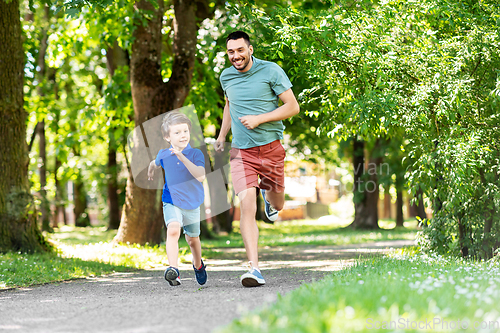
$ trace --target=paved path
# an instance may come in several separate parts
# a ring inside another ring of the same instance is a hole
[[[83,279],[0,292],[0,332],[176,332],[212,332],[218,327],[226,325],[241,315],[275,301],[278,293],[282,295],[306,283],[321,279],[326,275],[349,265],[361,255],[372,255],[386,252],[391,248],[413,245],[413,241],[386,241],[349,246],[322,246],[267,248],[261,249],[261,267],[267,286],[255,288],[243,288],[239,282],[239,277],[246,269],[244,265],[244,251],[237,249],[224,250],[223,259],[207,260],[209,281],[201,288],[196,282],[192,270],[188,265],[180,266],[182,283],[180,287],[170,287],[163,277],[163,271],[153,270],[114,274],[106,277]]]

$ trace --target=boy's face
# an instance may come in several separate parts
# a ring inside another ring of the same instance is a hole
[[[182,151],[188,144],[190,140],[190,135],[189,128],[188,124],[179,124],[170,126],[170,131],[169,136],[166,136],[165,139],[170,142],[173,148],[177,150]]]
[[[251,56],[253,53],[253,49],[252,45],[248,46],[244,38],[242,38],[235,40],[229,40],[227,43],[227,51],[228,57],[233,66],[240,72],[245,72],[247,71],[252,67],[248,65],[251,61]]]

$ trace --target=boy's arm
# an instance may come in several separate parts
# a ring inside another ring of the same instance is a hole
[[[222,123],[218,138],[216,139],[215,146],[215,150],[218,151],[223,151],[224,149],[224,145],[226,138],[227,135],[231,127],[231,120],[229,108],[229,103],[227,99],[227,97],[224,108]]]
[[[148,180],[153,180],[155,170],[161,167],[156,165],[155,160],[152,160],[149,165],[148,170]]]
[[[289,89],[282,93],[278,96],[283,103],[284,104],[271,112],[265,113],[258,115],[250,115],[239,118],[242,123],[245,127],[249,129],[253,129],[260,125],[260,124],[273,121],[277,121],[289,118],[299,113],[300,109],[299,105],[293,93],[292,89]]]
[[[172,149],[172,151],[176,154],[179,159],[186,167],[193,177],[199,181],[199,182],[203,182],[205,178],[205,168],[202,166],[198,166],[196,165],[192,162],[181,152],[175,151],[177,150]]]

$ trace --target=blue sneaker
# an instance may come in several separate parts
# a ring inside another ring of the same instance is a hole
[[[278,216],[278,212],[266,199],[265,194],[265,190],[261,189],[262,196],[264,200],[265,206],[265,214],[269,221],[273,222],[277,220]]]
[[[193,264],[193,267],[195,274],[196,279],[199,285],[203,285],[206,283],[207,279],[206,265],[203,262],[203,260],[201,260],[202,265],[200,269],[198,270]]]
[[[256,269],[252,267],[251,270],[241,276],[240,280],[243,286],[248,287],[254,287],[261,286],[265,284],[265,281],[261,273]]]
[[[181,284],[180,278],[180,274],[178,269],[174,267],[169,267],[165,270],[164,275],[165,278],[171,286],[177,286]]]

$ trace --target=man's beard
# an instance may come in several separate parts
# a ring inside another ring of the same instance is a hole
[[[250,53],[246,56],[245,56],[242,64],[240,68],[236,67],[236,66],[233,62],[233,67],[239,71],[241,71],[245,70],[248,66],[250,62],[251,57]]]

